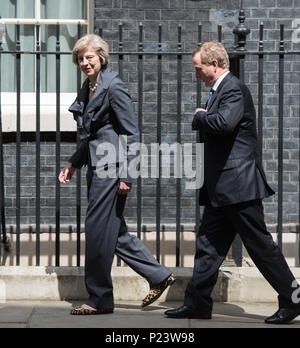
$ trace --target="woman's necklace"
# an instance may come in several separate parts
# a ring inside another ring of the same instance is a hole
[[[93,92],[91,93],[95,92],[98,86],[98,83],[96,83],[93,87],[92,84],[93,83],[89,82],[89,86],[90,92]]]

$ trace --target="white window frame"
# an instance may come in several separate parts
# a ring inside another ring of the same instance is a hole
[[[86,0],[88,5],[88,16],[87,20],[79,19],[63,20],[65,19],[41,19],[40,14],[41,9],[40,2],[42,0],[35,0],[35,18],[0,18],[0,24],[12,24],[31,25],[44,24],[48,25],[59,24],[79,24],[86,25],[88,29],[87,32],[90,33],[92,32],[94,25],[94,20],[93,16],[94,10],[94,0]]]
[[[0,25],[12,24],[31,25],[44,24],[48,25],[59,24],[76,24],[87,25],[87,33],[92,33],[94,26],[94,0],[87,0],[87,20],[79,19],[66,20],[62,19],[41,19],[40,14],[41,9],[40,0],[35,0],[35,18],[4,18],[0,19]],[[32,132],[36,131],[36,93],[21,92],[21,132]],[[41,131],[51,132],[56,130],[56,93],[40,93],[41,109]],[[16,132],[16,92],[11,93],[7,92],[1,92],[2,124],[3,132]],[[60,123],[60,127],[61,131],[73,132],[76,131],[76,125],[71,114],[68,112],[68,108],[76,97],[76,93],[61,93],[60,98],[61,102],[60,107],[61,112]]]

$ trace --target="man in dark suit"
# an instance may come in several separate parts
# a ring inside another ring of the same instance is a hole
[[[195,318],[210,319],[213,305],[211,294],[216,283],[219,268],[224,260],[237,233],[239,234],[249,254],[262,274],[278,293],[279,309],[274,315],[266,319],[266,323],[286,323],[300,315],[300,305],[293,302],[292,297],[295,287],[295,279],[288,266],[279,248],[274,242],[265,226],[262,199],[275,193],[267,183],[257,149],[256,116],[253,101],[249,90],[243,83],[229,72],[229,59],[226,51],[222,44],[215,42],[208,42],[199,47],[193,54],[193,60],[195,67],[196,77],[201,79],[211,90],[206,107],[196,110],[192,124],[192,128],[199,131],[204,145],[204,184],[200,191],[200,205],[205,205],[203,217],[196,239],[196,250],[194,270],[193,276],[187,287],[183,307],[165,312],[168,317],[179,318]]]

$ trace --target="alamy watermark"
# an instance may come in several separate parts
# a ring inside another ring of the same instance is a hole
[[[292,294],[292,302],[295,304],[300,304],[300,286],[298,284],[297,280],[294,280],[292,283],[292,288],[296,288],[295,289]]]
[[[295,28],[295,30],[293,30],[292,35],[292,42],[298,44],[296,43],[300,43],[300,19],[294,19],[292,22],[292,28]]]
[[[126,134],[119,137],[118,147],[114,144],[107,142],[99,144],[97,148],[96,153],[98,159],[96,169],[97,176],[100,178],[116,178],[118,177],[126,182],[127,178],[136,179],[139,177],[144,178],[185,178],[185,185],[186,189],[198,189],[202,187],[204,180],[204,143],[186,143],[182,144],[176,143],[170,144],[164,143],[160,144],[156,143],[152,143],[148,145],[141,143],[134,143],[128,145]]]

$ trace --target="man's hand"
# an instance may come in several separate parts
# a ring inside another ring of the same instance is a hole
[[[125,195],[129,193],[131,191],[132,185],[131,183],[126,183],[121,181],[119,186],[118,193],[119,194]]]
[[[192,123],[192,130],[200,130],[199,121],[200,115],[196,115],[200,112],[204,112],[207,113],[207,110],[203,108],[198,108],[195,110],[194,117]]]
[[[67,164],[62,170],[59,175],[59,181],[64,184],[70,182],[74,173],[75,173],[76,169],[77,168],[73,167],[71,163],[67,163]]]
[[[207,112],[207,109],[199,108],[197,108],[194,113],[194,115],[201,111],[203,112]]]

